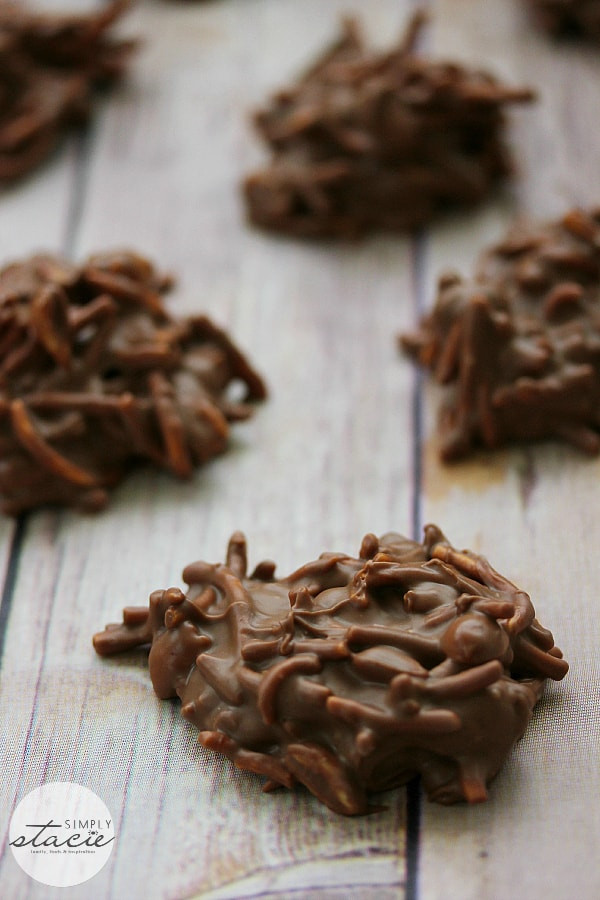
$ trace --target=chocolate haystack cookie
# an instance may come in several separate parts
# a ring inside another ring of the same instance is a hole
[[[122,625],[110,625],[93,639],[97,653],[107,655],[150,644],[149,666],[154,689],[160,698],[180,697],[183,716],[200,730],[200,743],[230,758],[239,767],[268,777],[265,789],[302,784],[334,811],[349,815],[369,812],[368,792],[391,789],[420,773],[429,798],[441,803],[485,801],[488,784],[527,725],[546,678],[561,679],[569,669],[550,633],[539,624],[529,597],[492,569],[484,558],[452,548],[437,527],[429,525],[422,545],[391,532],[378,539],[371,533],[364,538],[358,558],[329,552],[283,579],[275,579],[273,562],[262,562],[248,577],[245,540],[239,532],[231,538],[225,566],[196,562],[184,569],[183,578],[190,587],[186,597],[177,587],[152,593],[149,608],[125,608]]]
[[[129,252],[93,256],[80,268],[56,258],[39,256],[0,269],[0,495],[3,510],[11,515],[45,504],[73,505],[89,509],[101,508],[107,500],[107,489],[118,482],[135,461],[148,460],[182,477],[190,476],[194,467],[226,449],[230,421],[246,418],[251,410],[246,401],[265,397],[264,383],[225,334],[203,315],[178,320],[168,315],[161,297],[171,286],[170,279],[158,274],[150,262]],[[246,386],[243,402],[233,400],[229,387],[236,382]]]
[[[441,456],[446,462],[465,456],[478,446],[495,448],[514,440],[560,438],[591,454],[600,453],[600,210],[585,212],[575,209],[559,221],[539,226],[517,226],[503,241],[482,254],[473,280],[450,274],[440,278],[434,310],[422,320],[418,333],[401,338],[404,348],[416,361],[431,369],[437,381],[449,388],[440,416]]]
[[[484,198],[498,179],[508,173],[510,166],[502,138],[505,106],[533,98],[531,90],[506,88],[485,72],[467,69],[455,63],[433,62],[417,54],[414,44],[425,17],[415,15],[399,45],[385,54],[367,50],[355,21],[346,22],[341,38],[294,86],[275,94],[268,108],[256,115],[256,125],[275,155],[269,167],[248,177],[244,186],[250,220],[261,227],[302,236],[352,237],[374,229],[403,230],[419,227],[447,208],[475,204]]]
[[[586,37],[596,41],[600,41],[600,0],[526,0],[532,9],[534,16],[541,26],[556,36],[575,37]]]
[[[28,10],[24,4],[0,1],[0,184],[19,178],[38,165],[54,148],[65,128],[71,124],[83,122],[88,115],[95,88],[119,78],[122,74],[134,45],[132,41],[114,40],[108,36],[109,28],[130,4],[130,0],[114,0],[99,11],[88,15],[72,15],[40,14]]]

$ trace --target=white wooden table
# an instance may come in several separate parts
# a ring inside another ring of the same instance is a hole
[[[405,0],[212,0],[203,4],[142,0],[123,29],[145,39],[126,85],[104,102],[88,136],[70,140],[36,176],[0,196],[1,263],[43,249],[80,259],[90,251],[132,246],[180,275],[174,310],[204,310],[228,329],[268,380],[271,395],[250,423],[235,428],[231,451],[182,485],[158,473],[140,472],[115,492],[108,510],[94,518],[57,510],[38,512],[20,522],[0,520],[3,649],[0,897],[16,900],[88,900],[278,897],[462,900],[596,900],[600,895],[600,571],[598,566],[600,465],[558,445],[512,450],[447,469],[438,464],[433,424],[437,397],[395,349],[395,333],[411,326],[432,297],[437,273],[448,266],[467,272],[481,245],[497,237],[519,208],[541,217],[559,214],[571,203],[600,202],[600,51],[553,46],[529,27],[519,0],[434,0],[428,46],[437,54],[487,66],[511,82],[539,85],[541,101],[512,118],[519,178],[484,210],[444,221],[417,239],[385,236],[352,247],[322,246],[277,239],[248,229],[244,223],[237,182],[264,154],[248,123],[247,112],[295,74],[332,37],[341,12],[368,13],[368,32],[381,46],[390,42],[415,4]],[[566,681],[548,688],[529,728],[481,806],[441,808],[401,789],[384,796],[388,811],[357,820],[336,816],[305,794],[261,794],[260,780],[205,752],[174,704],[154,697],[141,655],[108,661],[95,657],[90,637],[126,605],[143,605],[152,589],[180,583],[181,568],[193,559],[221,560],[230,532],[245,530],[252,560],[274,557],[284,573],[328,548],[356,552],[366,531],[419,534],[425,521],[437,521],[455,544],[485,553],[498,569],[526,589],[572,665]],[[112,859],[91,882],[66,889],[43,887],[20,872],[7,845],[8,822],[16,801],[41,782],[64,780],[85,784],[101,796],[118,822]]]

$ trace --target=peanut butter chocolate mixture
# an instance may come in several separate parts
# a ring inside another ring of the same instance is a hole
[[[247,402],[265,397],[265,385],[230,339],[203,314],[176,320],[165,310],[162,297],[172,283],[141,256],[126,252],[94,256],[80,267],[52,257],[38,256],[0,269],[0,495],[3,511],[14,514],[45,504],[65,504],[96,510],[107,502],[107,489],[117,483],[135,462],[150,461],[182,477],[190,476],[194,467],[226,449],[230,422],[246,418],[252,411]],[[245,396],[239,401],[230,396],[230,386],[236,382],[244,386]]]
[[[448,388],[439,421],[442,458],[447,461],[466,456],[478,446],[494,448],[511,441],[551,438],[561,439],[592,455],[600,453],[600,210],[573,210],[559,220],[537,226],[518,225],[505,239],[482,254],[473,280],[450,274],[441,277],[434,309],[423,319],[417,332],[401,339],[403,347],[417,362],[431,370],[436,380]]]
[[[280,91],[256,117],[256,126],[274,154],[269,167],[248,177],[244,186],[250,220],[261,227],[303,236],[354,236],[373,229],[405,230],[422,225],[446,208],[479,203],[511,168],[502,139],[505,106],[532,99],[530,90],[504,87],[486,72],[471,70],[451,62],[433,62],[417,53],[414,45],[424,19],[417,14],[398,45],[386,54],[366,49],[356,21],[346,21],[341,37],[295,85]]]
[[[122,75],[134,45],[132,41],[114,40],[108,34],[110,27],[130,4],[130,0],[115,0],[97,12],[87,15],[76,14],[70,15],[40,14],[30,11],[23,2],[13,3],[0,0],[0,184],[19,178],[38,165],[54,148],[66,126],[84,121],[89,114],[96,87],[116,80]]]
[[[485,801],[488,784],[527,725],[546,678],[561,679],[569,669],[550,633],[538,623],[529,596],[497,573],[482,556],[454,550],[437,527],[429,525],[422,544],[390,532],[379,539],[370,533],[364,538],[358,558],[328,552],[284,578],[277,580],[273,562],[263,562],[248,576],[245,539],[237,532],[230,541],[225,566],[196,562],[184,569],[183,578],[190,587],[186,596],[177,587],[152,593],[149,608],[125,608],[122,625],[110,625],[93,639],[96,651],[103,656],[150,644],[149,666],[153,687],[160,698],[180,697],[183,716],[200,730],[201,745],[229,757],[238,767],[266,776],[265,790],[301,783],[335,812],[351,815],[369,812],[368,792],[392,789],[419,773],[429,798],[441,803]]]
[[[527,0],[533,11],[535,17],[542,26],[554,35],[572,37],[587,37],[596,41],[600,40],[600,0]]]

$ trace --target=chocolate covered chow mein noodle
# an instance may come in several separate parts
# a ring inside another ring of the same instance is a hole
[[[366,48],[356,21],[346,21],[341,37],[296,83],[278,92],[255,117],[257,128],[273,153],[269,166],[249,176],[244,186],[250,220],[261,227],[302,236],[352,236],[374,229],[405,230],[425,224],[446,208],[479,203],[511,168],[503,140],[506,106],[532,99],[530,89],[506,87],[486,72],[467,68],[455,62],[434,62],[416,51],[415,42],[424,19],[416,15],[398,45],[384,53]]]
[[[441,803],[485,801],[488,784],[527,725],[546,678],[561,679],[569,669],[550,632],[538,623],[529,596],[496,572],[482,556],[454,550],[437,527],[429,525],[422,544],[390,532],[379,539],[370,533],[363,540],[358,559],[341,553],[326,553],[284,578],[276,578],[274,562],[262,562],[248,576],[245,539],[238,533],[231,538],[225,565],[194,562],[183,571],[187,594],[176,588],[154,591],[148,608],[125,608],[122,625],[110,625],[93,639],[101,656],[148,645],[150,676],[159,698],[180,697],[183,716],[200,730],[201,745],[226,756],[239,767],[267,777],[265,789],[302,784],[333,811],[350,815],[369,812],[368,793],[393,788],[420,773],[429,798]]]
[[[38,256],[0,269],[0,496],[4,512],[15,514],[47,503],[97,509],[106,503],[108,489],[119,481],[134,463],[149,461],[183,478],[190,476],[194,468],[227,448],[230,423],[251,415],[250,402],[266,396],[263,381],[223,331],[202,314],[179,319],[170,316],[162,300],[172,281],[157,271],[151,262],[130,252],[96,255],[79,267],[54,257]],[[244,396],[235,400],[230,389],[236,383],[243,388]]]
[[[573,210],[557,221],[536,225],[522,223],[481,255],[473,279],[449,273],[440,278],[436,302],[415,333],[402,337],[403,347],[417,362],[431,370],[436,380],[445,386],[446,395],[439,419],[442,458],[448,461],[469,455],[478,445],[493,449],[512,441],[552,438],[565,441],[594,456],[600,452],[600,210]]]
[[[131,41],[112,38],[109,33],[111,26],[130,5],[129,0],[115,0],[94,13],[65,15],[35,12],[27,3],[13,3],[0,1],[0,184],[10,182],[26,174],[35,167],[53,150],[64,130],[70,125],[84,121],[89,114],[96,87],[118,80],[122,75],[135,44]]]

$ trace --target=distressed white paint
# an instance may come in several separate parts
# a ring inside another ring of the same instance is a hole
[[[103,661],[94,656],[90,637],[126,605],[143,604],[152,589],[180,583],[181,568],[194,558],[221,559],[229,533],[241,527],[248,535],[251,560],[273,556],[284,572],[328,549],[356,550],[365,531],[411,530],[414,483],[412,401],[415,372],[395,353],[394,334],[414,322],[414,277],[429,298],[440,268],[469,269],[480,245],[498,236],[518,205],[539,216],[559,213],[567,203],[597,198],[600,60],[591,52],[555,49],[526,25],[518,0],[436,0],[429,44],[439,54],[490,66],[512,82],[534,82],[544,92],[540,104],[513,117],[520,178],[499,202],[431,228],[425,240],[424,266],[417,274],[411,240],[381,237],[353,247],[319,246],[272,238],[246,228],[237,187],[241,176],[264,157],[246,115],[270,90],[284,83],[333,35],[340,12],[366,10],[361,0],[216,0],[200,4],[145,0],[123,29],[143,35],[144,45],[127,84],[103,103],[92,134],[84,179],[76,180],[75,152],[70,144],[33,178],[0,197],[2,260],[43,247],[59,251],[66,241],[74,184],[80,188],[81,217],[73,234],[75,256],[123,244],[145,252],[180,276],[172,307],[184,311],[202,308],[228,329],[268,379],[271,395],[250,423],[234,427],[231,451],[182,484],[162,474],[140,472],[116,491],[106,512],[96,517],[46,511],[29,517],[19,560],[3,664],[1,744],[5,775],[0,784],[0,839],[15,801],[42,780],[75,779],[97,791],[117,818],[119,839],[109,866],[87,885],[70,889],[70,898],[230,898],[262,896],[365,897],[401,897],[404,874],[404,793],[387,795],[388,812],[354,821],[335,816],[304,794],[260,794],[260,780],[203,752],[175,705],[157,700],[151,691],[143,657]],[[552,690],[484,806],[473,809],[425,807],[422,820],[418,887],[422,898],[580,898],[594,900],[600,893],[598,864],[598,627],[587,612],[600,587],[594,551],[599,530],[594,502],[600,467],[560,448],[508,452],[449,470],[436,463],[433,433],[434,392],[425,390],[422,518],[436,520],[456,543],[486,553],[497,567],[527,589],[574,667],[567,681]],[[410,0],[369,3],[368,32],[382,46],[399,31]],[[6,852],[0,862],[2,897],[53,900],[63,894],[29,882]],[[0,522],[1,561],[6,559],[12,524]]]
[[[436,460],[432,436],[434,396],[428,391],[424,476],[424,519],[439,521],[453,542],[483,552],[498,569],[530,593],[542,623],[551,628],[572,669],[563,683],[548,686],[530,727],[491,788],[489,803],[477,807],[441,809],[425,803],[421,827],[419,896],[425,900],[499,900],[510,896],[525,900],[563,900],[569,896],[592,900],[600,895],[600,872],[597,850],[600,839],[600,627],[597,616],[600,575],[595,551],[600,535],[597,499],[600,465],[567,448],[549,446],[507,451],[444,470]],[[597,51],[557,46],[531,31],[519,2],[496,3],[492,0],[437,0],[435,45],[492,65],[514,83],[532,84],[540,90],[540,103],[515,117],[514,132],[520,176],[505,206],[482,213],[454,234],[450,228],[433,232],[428,243],[429,274],[449,265],[467,273],[479,245],[500,236],[517,207],[538,218],[560,214],[571,203],[595,203],[600,197],[600,133],[595,126],[599,113],[600,57]]]

